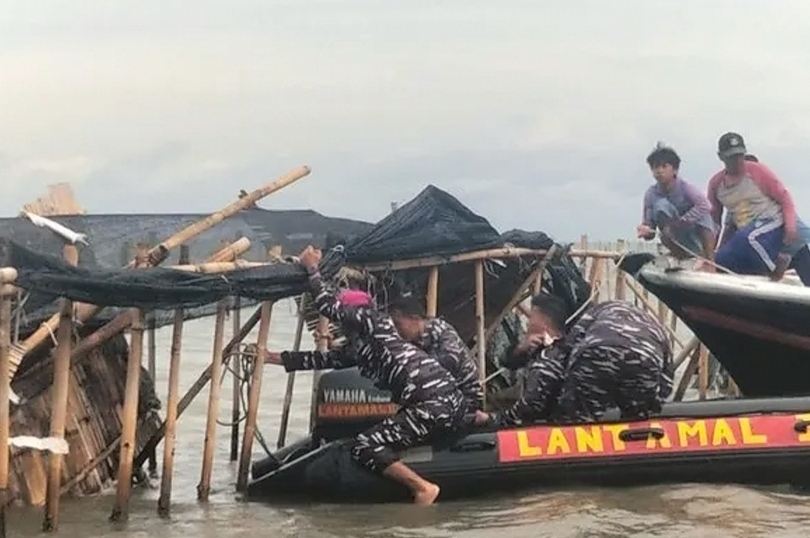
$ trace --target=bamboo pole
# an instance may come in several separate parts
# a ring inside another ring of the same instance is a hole
[[[364,269],[371,272],[386,271],[394,271],[414,268],[438,266],[447,264],[492,259],[544,256],[548,251],[544,249],[532,249],[512,247],[504,247],[493,249],[483,250],[448,256],[437,256],[407,260],[393,261],[364,265]],[[618,259],[619,255],[614,252],[594,250],[579,250],[573,249],[568,253],[572,258]]]
[[[434,266],[430,268],[427,287],[426,300],[426,313],[428,317],[436,317],[438,312],[438,294],[439,272],[438,266]]]
[[[701,345],[699,353],[699,363],[698,367],[699,379],[699,400],[705,400],[707,396],[709,381],[709,363],[708,359],[709,357],[708,350],[705,345]]]
[[[198,500],[207,502],[210,492],[210,484],[216,438],[216,428],[219,411],[219,406],[223,360],[224,328],[228,302],[227,298],[219,301],[215,322],[214,339],[211,366],[211,381],[209,389],[209,395],[206,430],[204,443],[203,462],[200,481],[197,487]]]
[[[247,269],[279,264],[276,262],[254,262],[243,260],[237,260],[237,261],[204,263],[195,265],[177,265],[169,268],[175,270],[195,273],[208,274],[213,274],[236,271],[242,269]]]
[[[695,374],[699,365],[699,347],[696,347],[691,354],[691,358],[688,363],[679,382],[676,390],[673,396],[673,401],[681,401],[683,398],[691,380]]]
[[[132,480],[133,461],[135,454],[135,448],[140,379],[140,371],[142,363],[144,327],[143,318],[143,312],[139,309],[131,309],[131,316],[132,320],[130,336],[131,340],[128,359],[122,420],[121,446],[119,453],[119,461],[116,499],[110,517],[110,521],[127,521],[129,516],[129,509]],[[136,267],[148,265],[147,252],[144,248],[139,254]]]
[[[239,432],[241,393],[241,362],[238,360],[230,361],[226,358],[230,366],[233,384],[232,386],[231,431],[230,461],[233,462],[237,461],[239,448]],[[234,297],[234,306],[232,312],[232,324],[233,322],[232,336],[238,334],[241,324],[240,320],[241,316],[241,297]]]
[[[649,299],[643,292],[639,290],[633,282],[629,280],[626,282],[627,286],[640,301],[643,306],[650,312],[654,314],[655,310]],[[677,336],[667,324],[661,325],[670,335],[675,343],[683,349],[685,346],[678,336]]]
[[[258,356],[253,362],[253,368],[249,390],[247,416],[244,429],[241,453],[239,464],[237,482],[237,491],[244,491],[247,486],[258,412],[259,401],[261,389],[263,369],[267,354],[267,341],[269,334],[272,313],[273,303],[269,301],[264,301],[261,306],[261,313],[257,346]]]
[[[188,243],[191,239],[244,209],[253,205],[259,200],[287,186],[311,173],[309,167],[303,166],[288,173],[268,184],[235,201],[218,211],[188,226],[165,240],[149,251],[148,258],[150,265],[159,265],[167,256],[171,250],[184,243]],[[55,332],[59,319],[58,313],[44,323],[30,336],[12,351],[12,357],[11,364],[14,371],[25,356],[40,345],[49,340],[50,335]],[[82,303],[77,303],[76,320],[79,324],[86,322],[100,310],[98,306]],[[136,261],[132,260],[126,267],[134,267]]]
[[[184,309],[178,308],[174,313],[172,340],[170,354],[170,359],[167,402],[165,414],[166,432],[163,455],[163,461],[160,492],[157,505],[157,511],[160,516],[165,517],[170,514],[173,473],[176,442],[176,425],[178,413],[178,405],[180,366],[184,318]],[[181,244],[180,251],[180,263],[189,262],[189,247]]]
[[[9,442],[10,417],[9,412],[10,407],[9,400],[11,391],[9,369],[11,342],[11,306],[12,296],[6,285],[16,281],[17,273],[14,268],[1,268],[0,273],[0,538],[6,538],[6,508],[8,504],[8,482],[10,451]]]
[[[626,277],[624,272],[617,266],[615,266],[616,275],[615,278],[615,289],[614,294],[616,299],[622,301],[626,300]],[[626,245],[625,240],[621,239],[617,241],[617,250],[622,256],[626,251]]]
[[[295,371],[287,373],[287,381],[283,403],[278,439],[277,440],[277,448],[282,448],[285,444],[294,389],[295,381]],[[298,310],[297,323],[293,346],[293,351],[299,351],[302,342],[303,334],[306,323],[305,315],[306,307],[306,294],[301,296]]]
[[[678,355],[674,358],[673,363],[673,369],[677,369],[690,354],[694,353],[695,349],[700,345],[700,341],[697,337],[693,337],[692,339],[687,342],[685,346],[681,349]]]
[[[588,234],[582,234],[580,238],[580,250],[587,252],[589,243]],[[587,267],[587,263],[590,257],[581,257],[580,262],[580,270],[584,277]]]
[[[322,374],[318,369],[312,372],[312,382],[310,400],[310,406],[309,429],[311,432],[314,427],[317,416],[317,410],[318,388]],[[316,326],[316,349],[323,352],[328,351],[329,319],[321,315]]]
[[[543,259],[539,262],[537,266],[528,276],[519,287],[508,303],[485,330],[485,334],[483,340],[485,342],[492,336],[506,315],[521,303],[524,299],[527,291],[531,286],[537,282],[538,278],[542,279],[542,276],[547,266],[557,249],[557,245],[553,245],[547,252]],[[478,345],[477,341],[473,348],[473,352],[477,353]]]
[[[73,302],[63,298],[61,302],[60,315],[60,322],[57,334],[57,345],[54,358],[54,372],[51,399],[51,412],[50,435],[55,438],[64,438],[68,401],[68,394],[70,379],[70,359],[73,330],[72,318],[73,314]],[[50,453],[48,461],[49,465],[48,472],[45,513],[42,528],[44,532],[55,532],[59,525],[59,507],[62,463],[63,455],[56,453]],[[66,244],[63,249],[63,257],[68,264],[74,266],[78,265],[78,250],[73,244]]]
[[[475,311],[477,326],[477,336],[476,340],[479,374],[482,384],[486,381],[486,363],[485,300],[484,294],[485,288],[483,261],[476,261],[475,266]],[[486,391],[484,391],[484,406],[486,403]]]

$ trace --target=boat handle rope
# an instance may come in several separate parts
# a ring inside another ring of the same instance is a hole
[[[641,441],[645,441],[651,438],[658,440],[663,438],[665,434],[664,430],[660,428],[639,428],[626,430],[619,433],[619,439],[625,442]]]

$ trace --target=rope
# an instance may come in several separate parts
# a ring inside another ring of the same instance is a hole
[[[227,356],[222,359],[227,360],[219,382],[221,386],[224,381],[225,377],[229,372],[239,381],[239,396],[240,408],[239,418],[235,421],[223,421],[219,419],[215,420],[217,424],[226,427],[232,427],[245,421],[247,417],[247,410],[248,406],[247,395],[249,385],[255,366],[257,355],[254,351],[246,349],[249,344],[241,344]],[[254,437],[262,447],[268,456],[272,455],[272,452],[268,446],[257,424],[254,431]],[[233,366],[232,359],[237,360],[241,362],[241,370],[245,375],[239,375]]]

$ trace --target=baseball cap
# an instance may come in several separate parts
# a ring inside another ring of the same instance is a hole
[[[718,156],[722,159],[737,155],[744,155],[747,153],[743,137],[737,133],[731,132],[727,132],[720,137],[718,141]]]

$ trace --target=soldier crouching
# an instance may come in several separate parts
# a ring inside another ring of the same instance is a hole
[[[564,302],[554,296],[542,294],[533,298],[528,338],[512,353],[528,362],[526,392],[514,406],[492,416],[482,413],[477,414],[476,423],[481,424],[492,420],[501,425],[523,424],[531,421],[552,419],[561,422],[592,422],[598,420],[609,408],[618,407],[624,420],[644,418],[661,410],[662,404],[672,391],[673,379],[672,352],[665,332],[657,320],[641,309],[623,301],[609,301],[587,308],[568,330],[566,324],[569,313]]]

